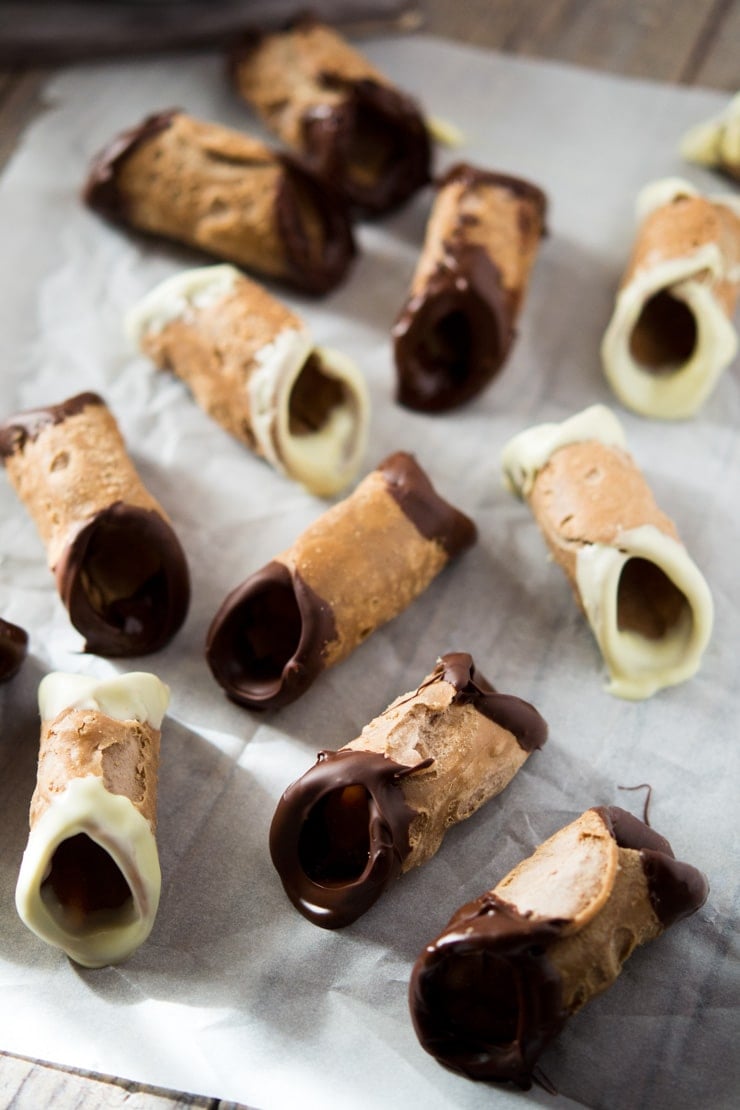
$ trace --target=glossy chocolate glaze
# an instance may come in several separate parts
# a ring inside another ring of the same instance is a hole
[[[511,695],[500,694],[476,668],[472,656],[467,653],[449,653],[441,657],[430,677],[422,685],[419,690],[438,681],[447,682],[456,689],[452,704],[459,705],[472,704],[476,710],[496,724],[512,733],[522,750],[529,752],[542,748],[547,738],[547,724],[536,709],[530,703]]]
[[[0,618],[0,683],[10,680],[19,670],[27,655],[28,647],[28,634],[24,629],[12,623]]]
[[[315,765],[283,794],[273,818],[270,833],[271,857],[290,900],[307,919],[322,927],[333,929],[348,925],[369,909],[399,874],[410,849],[408,832],[415,813],[406,803],[398,780],[421,767],[408,768],[374,752],[343,750],[337,752],[321,752]],[[347,867],[343,876],[334,859],[334,870],[342,877],[331,879],[332,868],[323,863],[329,878],[323,878],[321,857],[338,856],[343,846],[334,844],[317,849],[304,844],[304,832],[311,819],[316,820],[314,841],[323,841],[322,813],[318,809],[327,797],[358,785],[366,792],[367,838],[361,861]]]
[[[413,1022],[422,1046],[444,1065],[477,1080],[513,1082],[526,1089],[531,1086],[532,1070],[541,1051],[559,1032],[570,1013],[564,1007],[560,976],[548,959],[548,950],[561,936],[568,922],[557,919],[532,919],[490,891],[460,909],[439,936],[418,957],[412,973],[409,998]],[[675,860],[668,841],[619,807],[593,807],[620,847],[639,851],[653,908],[664,927],[699,909],[709,890],[704,877],[694,868]]]
[[[62,423],[69,417],[79,413],[89,406],[106,404],[100,396],[91,392],[84,392],[70,398],[59,404],[20,413],[10,418],[0,425],[0,457],[5,459],[23,450],[27,442],[35,440],[47,427]]]
[[[159,650],[173,637],[184,621],[190,601],[189,573],[183,550],[170,524],[158,512],[116,502],[96,514],[74,535],[54,570],[58,591],[74,626],[86,639],[85,651],[112,657],[143,655]]]
[[[481,245],[469,241],[467,229],[475,218],[462,212],[443,245],[442,257],[422,289],[407,301],[392,329],[397,375],[397,401],[416,411],[445,412],[473,398],[493,379],[505,361],[515,336],[515,322],[519,307],[518,298],[505,290],[497,263]],[[436,183],[439,188],[461,182],[466,189],[491,186],[506,189],[532,204],[539,224],[544,221],[547,200],[541,189],[526,180],[460,163],[453,167]]]
[[[292,702],[310,686],[323,668],[325,646],[336,638],[336,628],[331,608],[303,580],[297,572],[291,572],[282,562],[272,561],[250,577],[227,596],[213,620],[207,636],[206,659],[215,678],[233,701],[252,709],[276,708]]]
[[[172,108],[149,116],[135,126],[120,133],[93,158],[82,194],[85,203],[106,218],[115,222],[126,222],[126,198],[120,192],[117,182],[117,174],[125,160],[141,145],[169,127],[180,109]]]
[[[345,200],[333,183],[320,180],[302,166],[297,160],[286,155],[276,155],[283,170],[283,177],[276,196],[276,219],[289,270],[285,276],[294,286],[309,294],[320,295],[334,288],[343,279],[356,252],[350,217]],[[322,230],[316,241],[309,234],[304,216],[307,207]]]
[[[377,468],[384,476],[389,493],[424,538],[438,542],[452,559],[474,543],[477,538],[477,529],[472,520],[441,498],[432,485],[427,475],[412,455],[405,452],[396,452],[382,461]]]

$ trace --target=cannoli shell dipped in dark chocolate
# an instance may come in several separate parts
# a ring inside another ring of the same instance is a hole
[[[458,163],[438,182],[438,194],[428,223],[425,242],[407,300],[393,328],[397,381],[397,401],[406,407],[420,411],[439,412],[455,408],[480,393],[499,371],[509,352],[545,222],[546,197],[537,186],[518,178]]]
[[[0,453],[13,486],[33,518],[47,552],[48,563],[73,626],[86,638],[86,650],[105,656],[129,656],[150,653],[164,646],[181,626],[189,607],[189,576],[184,553],[163,509],[144,487],[128,455],[116,421],[99,395],[85,392],[55,406],[19,414],[0,425]]]
[[[397,698],[387,710],[364,728],[359,738],[337,752],[320,752],[317,764],[285,792],[274,816],[270,836],[271,855],[290,900],[309,921],[326,928],[344,927],[368,910],[397,875],[427,861],[436,853],[448,828],[466,818],[505,788],[531,753],[546,741],[547,725],[534,707],[517,697],[500,694],[478,673],[469,653],[453,653],[443,656],[417,690]]]
[[[709,892],[706,878],[696,868],[676,860],[668,842],[639,820],[617,807],[595,807],[555,834],[489,892],[461,908],[438,937],[424,949],[413,969],[410,987],[410,1008],[420,1044],[446,1067],[478,1080],[513,1082],[527,1090],[538,1056],[573,1014],[617,979],[623,964],[636,947],[659,936],[667,927],[701,908]]]
[[[230,62],[232,80],[239,95],[256,110],[269,128],[296,150],[312,171],[332,182],[353,203],[371,213],[381,213],[396,206],[429,181],[431,153],[426,125],[416,102],[394,86],[334,30],[308,17],[283,31],[266,34],[248,33],[232,52]]]
[[[207,639],[206,656],[212,672],[231,699],[250,708],[275,708],[293,701],[309,688],[320,672],[347,657],[370,633],[400,613],[424,591],[449,560],[469,547],[477,537],[474,522],[438,496],[424,471],[411,456],[400,451],[384,460],[347,498],[327,511],[282,553],[229,594],[213,620]]]
[[[11,679],[19,670],[27,655],[28,647],[28,635],[24,629],[12,623],[0,618],[0,684]]]
[[[176,109],[155,115],[114,139],[93,161],[83,195],[88,205],[109,220],[186,244],[314,294],[322,294],[337,285],[344,276],[355,250],[345,203],[330,184],[319,180],[285,156],[275,153],[257,139],[215,124],[199,121]]]

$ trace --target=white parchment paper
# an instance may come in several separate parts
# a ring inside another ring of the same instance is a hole
[[[423,235],[430,195],[422,194],[400,213],[360,229],[361,253],[346,285],[321,303],[288,298],[312,323],[318,340],[353,355],[368,377],[374,408],[368,470],[393,449],[413,449],[441,492],[475,517],[481,541],[408,610],[284,711],[257,717],[226,702],[201,657],[206,628],[226,592],[288,544],[324,507],[233,442],[195,406],[184,387],[129,351],[120,328],[123,312],[158,280],[200,260],[187,251],[133,239],[101,222],[77,201],[88,158],[116,131],[170,104],[241,128],[255,125],[227,91],[220,58],[205,56],[72,68],[49,81],[46,110],[30,128],[0,184],[0,369],[2,416],[93,388],[112,406],[147,485],[170,513],[191,561],[194,600],[186,625],[165,652],[123,665],[84,655],[53,587],[33,524],[0,475],[0,614],[30,629],[32,654],[20,675],[0,693],[0,1049],[262,1107],[444,1108],[551,1104],[551,1095],[480,1086],[445,1071],[419,1048],[408,1017],[406,995],[411,962],[460,904],[482,893],[547,836],[592,804],[619,804],[641,814],[641,797],[618,787],[653,784],[652,824],[711,879],[706,908],[631,958],[616,986],[574,1018],[540,1062],[567,1106],[647,1108],[730,1107],[738,1094],[738,944],[733,929],[738,903],[738,620],[740,405],[737,366],[726,374],[701,415],[691,422],[663,425],[620,411],[633,452],[711,585],[717,606],[716,629],[700,675],[638,705],[609,697],[595,645],[527,510],[500,487],[499,452],[508,437],[532,422],[562,418],[594,401],[613,402],[600,370],[598,347],[633,235],[634,194],[652,178],[682,172],[701,187],[726,188],[707,173],[681,164],[675,146],[684,129],[724,104],[721,94],[624,81],[548,64],[513,60],[420,37],[369,42],[370,58],[466,135],[464,148],[441,153],[440,166],[460,157],[533,178],[550,196],[549,238],[543,243],[512,357],[496,384],[463,411],[434,419],[395,406],[388,329],[404,298]],[[291,908],[268,859],[267,833],[277,798],[323,748],[340,747],[397,694],[415,687],[441,652],[467,649],[498,688],[532,700],[550,723],[550,739],[502,796],[452,832],[431,864],[403,878],[361,921],[337,934],[314,928]],[[83,971],[26,931],[14,914],[13,891],[25,841],[38,738],[36,686],[50,668],[103,674],[142,667],[155,670],[172,688],[171,714],[165,724],[159,812],[164,897],[150,941],[123,967]]]

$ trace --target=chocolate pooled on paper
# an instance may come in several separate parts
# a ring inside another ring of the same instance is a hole
[[[429,137],[423,115],[414,100],[397,88],[331,28],[308,16],[294,22],[287,30],[269,33],[248,32],[232,51],[230,59],[231,78],[239,95],[256,109],[265,124],[294,149],[312,171],[334,184],[349,201],[370,213],[381,213],[397,206],[429,181],[431,154]]]
[[[26,658],[28,650],[28,634],[24,629],[10,622],[0,618],[0,684],[10,680],[19,670]]]
[[[46,549],[48,563],[71,622],[86,639],[86,650],[105,656],[130,656],[155,652],[171,640],[185,619],[190,599],[189,573],[184,553],[165,512],[145,488],[129,456],[114,417],[98,395],[84,392],[56,405],[15,415],[0,425],[0,454],[13,487],[33,518]]]
[[[397,401],[406,407],[420,411],[441,412],[455,408],[479,394],[502,368],[515,337],[517,322],[541,238],[544,233],[547,202],[543,190],[526,180],[458,163],[438,181],[438,194],[427,225],[426,237],[407,300],[392,330],[397,374]]]
[[[354,243],[346,204],[330,183],[321,181],[289,157],[273,151],[257,139],[214,123],[199,121],[174,108],[148,117],[142,123],[118,136],[93,159],[83,196],[87,204],[108,220],[179,242],[316,295],[329,291],[342,281],[354,254]]]
[[[517,697],[498,693],[478,671],[468,653],[451,653],[442,657],[417,690],[398,697],[381,715],[365,726],[360,736],[338,752],[321,752],[314,767],[288,788],[279,802],[270,831],[270,854],[290,900],[305,917],[323,928],[345,927],[366,912],[401,873],[426,862],[436,853],[448,828],[466,818],[506,787],[533,750],[540,748],[547,738],[547,725],[534,707]]]
[[[478,1080],[514,1083],[528,1090],[539,1055],[575,1011],[614,983],[631,952],[703,906],[709,890],[706,878],[694,866],[676,861],[668,841],[619,807],[594,807],[550,838],[492,889],[459,909],[439,936],[423,950],[412,971],[409,996],[412,1017],[421,1045],[447,1068]]]
[[[414,457],[399,451],[386,459],[362,481],[350,496],[327,511],[299,537],[291,547],[255,573],[228,595],[212,622],[207,638],[206,657],[214,676],[232,700],[253,709],[272,708],[288,704],[305,692],[322,671],[346,658],[373,631],[396,616],[421,594],[449,561],[473,544],[477,534],[472,520],[441,498]]]

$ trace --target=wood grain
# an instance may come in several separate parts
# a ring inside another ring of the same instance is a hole
[[[706,86],[733,92],[740,88],[740,0],[547,0],[421,0],[425,30],[437,35],[512,54],[552,59],[630,76]],[[111,1110],[124,1106],[129,1110],[245,1110],[240,1104],[166,1091],[90,1073],[58,1068],[0,1053],[0,1105],[8,1110],[36,1110],[49,1106],[72,1107],[82,1110]],[[38,111],[43,109],[42,89],[47,73],[30,67],[24,70],[0,71],[0,168],[5,163],[24,129]]]

